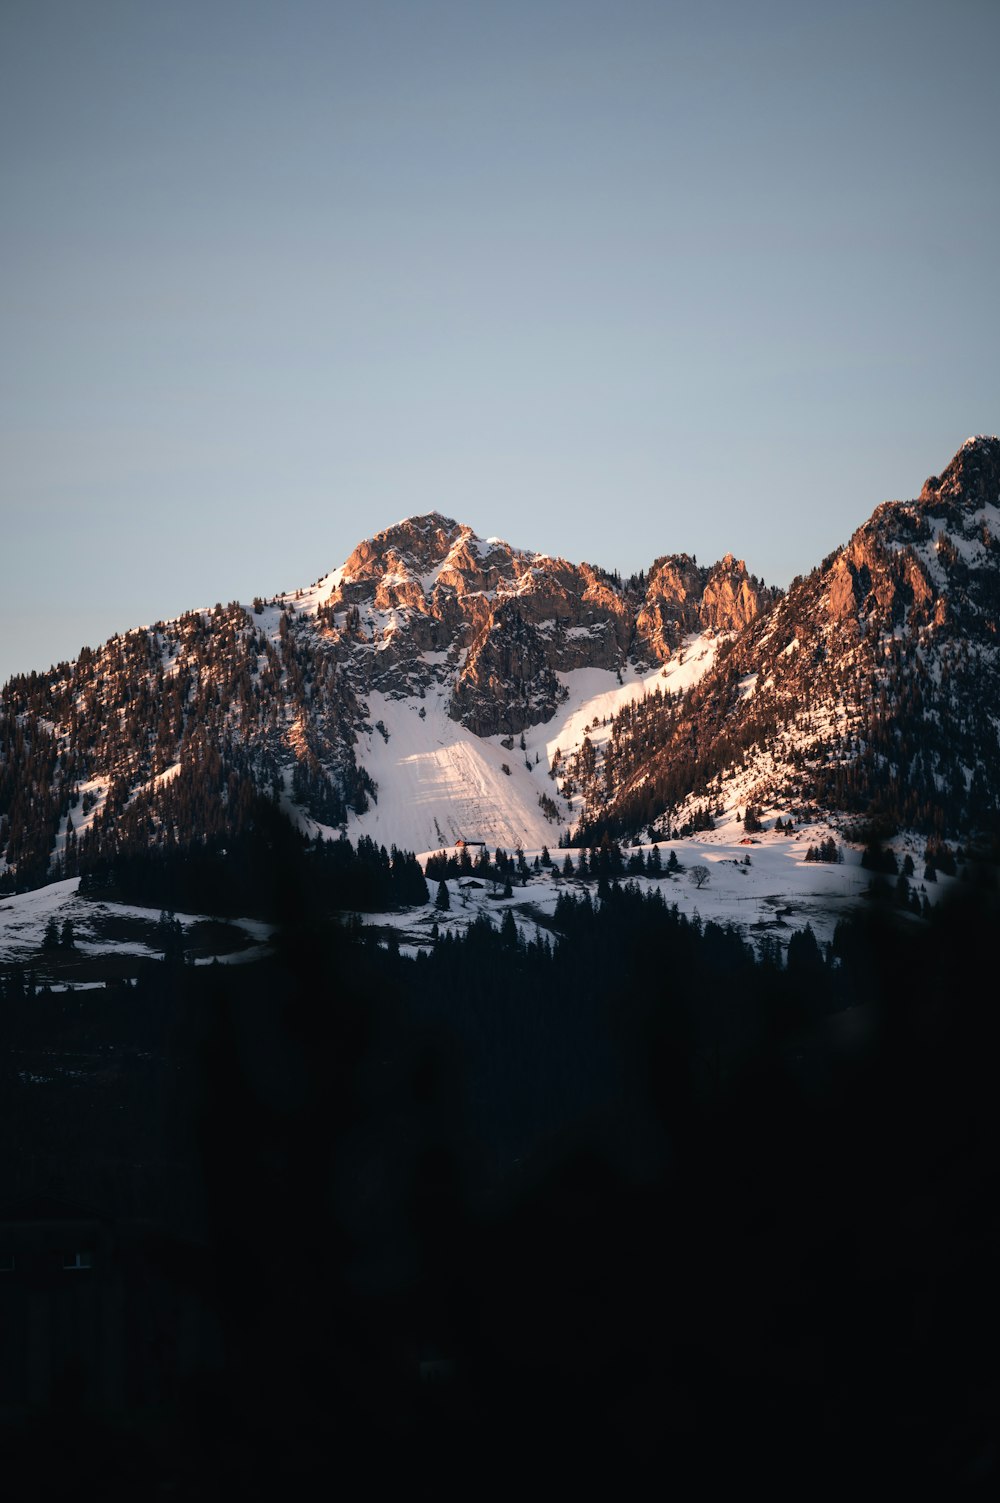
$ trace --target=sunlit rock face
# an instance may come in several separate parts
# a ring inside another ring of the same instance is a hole
[[[726,557],[701,588],[699,620],[735,634],[728,650],[682,705],[665,710],[655,753],[612,798],[610,815],[626,825],[655,803],[653,788],[666,804],[682,787],[672,769],[691,768],[686,798],[720,796],[707,774],[738,765],[755,801],[817,808],[927,832],[992,830],[1000,820],[1000,654],[1000,439],[982,436],[968,440],[940,476],[930,477],[916,500],[881,503],[847,542],[776,600],[763,601],[741,577],[742,566]],[[700,583],[691,560],[671,560],[651,577],[650,598],[639,618],[652,650],[665,652],[682,623],[694,619],[690,601]]]
[[[652,661],[668,661],[690,633],[705,629],[726,632],[739,631],[777,599],[780,592],[767,588],[748,573],[744,562],[729,554],[711,568],[699,567],[692,557],[682,554],[657,560],[650,571],[644,599],[636,617],[635,640],[637,649]]]
[[[450,714],[478,734],[513,733],[551,717],[562,693],[558,675],[585,667],[621,670],[630,659],[654,665],[670,658],[688,634],[707,628],[722,632],[738,631],[777,595],[764,589],[731,554],[710,570],[683,555],[662,559],[644,576],[625,581],[595,566],[517,549],[497,538],[485,540],[451,519],[433,513],[404,521],[359,545],[342,568],[322,612],[331,632],[351,630],[356,666],[363,685],[391,692],[419,692],[447,677],[450,687]],[[351,606],[358,610],[352,626],[346,619]],[[444,653],[446,660],[429,663],[426,658]]]
[[[720,563],[710,570],[704,586],[698,617],[702,625],[722,632],[738,632],[756,618],[763,605],[772,604],[777,592],[765,590],[748,574],[744,560],[735,560],[732,554],[727,554]]]
[[[1000,505],[1000,440],[995,436],[980,435],[968,438],[941,475],[929,477],[922,489],[919,500],[927,515],[956,517],[982,507]]]

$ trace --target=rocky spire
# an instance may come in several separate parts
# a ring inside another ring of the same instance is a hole
[[[972,511],[988,504],[1000,505],[1000,437],[981,435],[968,438],[941,475],[928,477],[922,489],[919,500],[933,510],[937,504],[957,502]]]

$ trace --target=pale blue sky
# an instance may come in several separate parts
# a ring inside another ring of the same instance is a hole
[[[287,0],[1,0],[0,22],[0,675],[43,666],[124,628],[190,607],[306,584],[340,562],[359,539],[405,515],[436,508],[511,542],[631,571],[663,552],[687,550],[706,562],[732,550],[769,581],[784,584],[846,538],[882,498],[914,494],[970,433],[1000,428],[1000,140],[996,77],[1000,23],[998,0],[691,3],[472,3]]]

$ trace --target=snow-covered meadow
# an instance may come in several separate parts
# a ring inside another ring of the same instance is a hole
[[[739,928],[751,941],[768,934],[784,948],[792,934],[809,924],[821,945],[831,939],[837,923],[864,902],[872,874],[861,865],[861,850],[844,843],[834,828],[824,823],[802,824],[789,836],[770,829],[749,838],[734,816],[708,832],[658,845],[664,875],[623,877],[645,889],[655,887],[685,915]],[[77,878],[0,899],[0,963],[31,964],[43,978],[47,969],[43,941],[48,921],[72,922],[76,961],[103,957],[134,964],[162,953],[157,910],[81,895]],[[404,955],[434,946],[433,930],[460,933],[484,913],[497,925],[508,908],[526,939],[552,933],[551,923],[560,892],[588,892],[597,899],[597,879],[562,876],[562,865],[568,853],[576,866],[579,854],[548,846],[553,868],[533,867],[542,846],[524,845],[527,881],[514,880],[511,897],[503,898],[503,886],[475,873],[447,881],[450,907],[444,912],[434,906],[438,883],[430,881],[428,903],[396,912],[362,915],[362,923],[373,928],[385,943],[393,930]],[[270,925],[248,917],[221,922],[205,914],[176,913],[188,947],[195,951],[195,964],[249,961],[267,953]],[[917,869],[911,884],[934,903],[955,880],[940,874],[936,883],[923,885],[920,840],[902,838],[894,843],[901,860],[909,851]],[[837,864],[806,860],[807,850],[832,836],[844,858]],[[646,858],[654,848],[648,843],[622,848],[625,859],[640,849]],[[670,876],[665,869],[673,851],[682,870]],[[692,877],[698,866],[708,873],[698,886]],[[442,846],[422,851],[422,864]]]
[[[750,941],[768,935],[784,949],[793,933],[809,925],[821,945],[831,940],[837,924],[865,902],[873,875],[861,865],[862,850],[842,844],[834,830],[824,823],[804,825],[788,836],[770,831],[748,838],[734,818],[713,831],[659,845],[663,876],[622,876],[621,881],[635,881],[644,891],[654,887],[684,915],[738,928]],[[385,931],[395,930],[403,954],[433,945],[432,930],[460,932],[485,913],[498,925],[506,908],[512,909],[519,929],[528,940],[551,932],[551,921],[561,892],[597,894],[597,879],[562,876],[562,864],[568,853],[575,864],[580,852],[549,849],[555,870],[534,871],[535,850],[524,850],[530,876],[522,887],[515,879],[510,898],[503,899],[501,886],[476,874],[447,881],[450,907],[444,913],[433,906],[437,883],[431,883],[431,902],[423,908],[365,918]],[[808,849],[833,836],[843,858],[838,864],[805,860]],[[948,889],[953,879],[942,876],[925,888],[932,903]],[[917,864],[920,842],[898,841],[900,855],[909,850]],[[672,851],[682,869],[672,877],[665,870]],[[625,846],[624,857],[641,850],[648,858],[652,845]],[[911,883],[921,895],[924,885],[917,875]],[[705,869],[707,876],[694,881],[696,867]]]
[[[67,878],[30,892],[0,897],[0,962],[34,967],[40,977],[65,974],[68,969],[86,972],[88,961],[112,960],[126,963],[119,968],[125,973],[141,960],[159,958],[164,951],[158,930],[160,911],[106,898],[93,899],[79,893],[80,878]],[[245,918],[222,921],[205,914],[176,913],[172,916],[180,923],[198,965],[218,959],[225,964],[253,960],[266,952],[271,926],[257,919]],[[73,950],[43,950],[46,929],[52,919],[60,932],[68,919],[72,927]],[[87,984],[74,977],[73,985]]]

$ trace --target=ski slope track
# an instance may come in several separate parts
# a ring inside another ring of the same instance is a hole
[[[452,846],[459,840],[483,840],[492,847],[535,849],[556,845],[560,834],[571,829],[578,817],[578,800],[561,796],[550,778],[555,754],[577,751],[587,735],[598,745],[607,731],[600,723],[611,718],[622,706],[640,700],[659,686],[678,690],[692,686],[711,664],[719,642],[715,635],[692,636],[672,663],[644,673],[628,667],[621,675],[623,683],[610,670],[581,669],[559,676],[567,697],[551,720],[527,730],[509,747],[501,736],[481,738],[448,716],[446,691],[441,689],[422,700],[392,699],[375,691],[368,696],[368,719],[383,726],[387,735],[374,729],[362,740],[361,759],[378,786],[378,800],[364,814],[351,816],[347,832],[352,839],[365,834],[379,843],[426,853]],[[560,811],[561,819],[545,818],[539,796],[547,795]],[[299,815],[310,834],[319,827]]]

